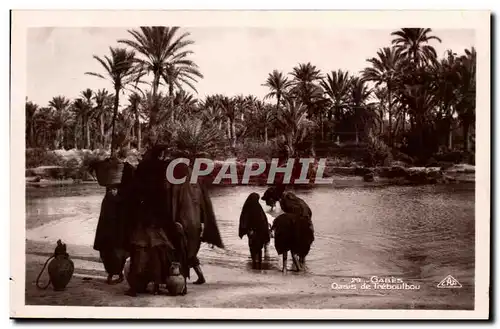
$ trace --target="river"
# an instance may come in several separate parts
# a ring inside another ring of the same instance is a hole
[[[472,309],[474,301],[475,235],[474,184],[455,184],[450,185],[359,187],[336,188],[331,186],[295,191],[312,209],[316,237],[306,262],[307,267],[305,275],[313,277],[329,277],[345,284],[357,278],[370,281],[373,276],[400,278],[414,285],[419,285],[426,295],[442,296],[443,290],[435,286],[450,274],[463,285],[461,289],[448,289],[446,296],[464,299],[460,304]],[[27,188],[26,211],[26,227],[29,232],[48,222],[69,218],[89,223],[95,228],[104,191],[102,187],[92,184],[85,184],[62,187]],[[210,191],[226,250],[222,250],[204,245],[199,253],[203,263],[231,267],[246,267],[250,271],[248,247],[246,237],[240,240],[237,234],[240,211],[247,196],[252,192],[263,194],[265,187],[237,186],[215,188]],[[282,263],[271,242],[266,264],[269,271],[279,271]],[[274,213],[262,202],[263,209],[272,217],[280,213],[279,204]],[[91,243],[87,237],[82,243]],[[74,239],[79,236],[76,231]]]

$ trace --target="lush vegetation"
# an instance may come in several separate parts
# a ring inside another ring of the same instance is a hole
[[[397,160],[418,164],[443,161],[474,161],[476,53],[474,48],[461,50],[458,54],[451,50],[441,59],[429,42],[442,42],[431,29],[405,28],[392,33],[392,43],[367,59],[366,68],[360,72],[348,72],[332,65],[332,72],[321,72],[313,63],[300,63],[288,73],[275,70],[261,80],[269,92],[263,100],[251,95],[211,95],[203,99],[196,99],[196,82],[203,78],[201,70],[191,59],[190,34],[176,27],[142,27],[129,32],[130,39],[117,41],[118,45],[110,48],[109,55],[93,57],[102,65],[102,71],[86,73],[109,81],[109,90],[84,89],[76,100],[56,95],[45,107],[26,100],[26,148],[55,149],[110,149],[114,152],[125,147],[141,149],[157,143],[168,144],[173,152],[191,157],[200,156],[273,157],[284,153],[289,156],[308,155],[338,157],[375,165]],[[127,99],[120,98],[124,90],[132,91]]]

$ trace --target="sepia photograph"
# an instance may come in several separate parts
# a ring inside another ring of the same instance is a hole
[[[89,318],[366,319],[485,319],[489,318],[490,258],[490,13],[486,11],[308,11],[11,11],[11,57],[11,317]]]

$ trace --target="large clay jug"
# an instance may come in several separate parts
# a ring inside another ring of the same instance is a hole
[[[61,242],[61,240],[58,240],[54,253],[47,261],[44,266],[37,279],[37,287],[42,289],[46,289],[51,283],[55,291],[60,291],[64,290],[70,281],[73,275],[74,271],[74,264],[69,255],[66,251],[66,245]],[[39,279],[45,267],[50,260],[50,262],[48,266],[49,280],[48,284],[44,287],[39,287]]]
[[[186,294],[186,278],[180,274],[180,263],[176,262],[172,262],[169,275],[166,280],[166,286],[169,293],[173,296],[182,295]]]

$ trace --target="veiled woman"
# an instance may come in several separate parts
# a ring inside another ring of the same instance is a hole
[[[108,284],[118,283],[123,281],[123,271],[126,260],[128,256],[127,247],[127,221],[129,218],[126,214],[124,207],[127,202],[128,194],[130,190],[133,178],[134,170],[133,166],[126,162],[125,165],[121,183],[113,186],[106,187],[106,193],[102,202],[100,214],[96,231],[93,249],[99,251],[101,260],[108,275],[107,280]],[[114,282],[112,281],[114,275],[118,275],[118,280]]]
[[[192,171],[187,165],[181,163],[176,165],[174,172],[174,177],[178,179],[186,178],[185,182],[181,184],[173,184],[167,181],[167,206],[174,221],[180,223],[184,229],[187,249],[184,256],[186,260],[184,266],[181,265],[184,277],[190,278],[190,268],[194,269],[198,277],[194,284],[202,284],[206,282],[197,255],[202,242],[214,245],[220,248],[224,248],[213,209],[213,206],[205,186],[199,183],[191,184],[190,179]]]
[[[285,213],[277,217],[274,221],[272,229],[274,232],[275,249],[276,247],[278,254],[284,254],[283,258],[286,263],[286,254],[287,250],[291,251],[294,262],[297,255],[299,259],[297,266],[304,267],[305,259],[309,252],[314,239],[314,227],[312,221],[312,212],[307,203],[292,192],[285,190],[283,186],[278,185],[277,188],[272,187],[267,190],[265,196],[267,196],[266,203],[274,203],[279,200],[281,208]]]
[[[296,252],[295,252],[299,257],[299,263],[302,268],[305,262],[305,258],[309,252],[314,239],[314,227],[312,221],[312,211],[305,201],[291,192],[288,191],[283,193],[280,202],[281,209],[286,213],[295,215],[294,218],[294,226],[297,233],[297,237],[298,243],[295,248]]]
[[[134,189],[128,201],[129,214],[133,219],[130,229],[130,273],[128,279],[130,287],[126,295],[134,296],[139,292],[143,292],[150,281],[154,282],[154,293],[159,294],[159,285],[164,282],[170,265],[179,251],[179,240],[173,220],[165,205],[166,188],[165,183],[165,163],[159,159],[160,152],[155,148],[146,153],[144,159],[138,165],[134,181]]]
[[[259,202],[260,195],[256,193],[251,193],[247,198],[243,206],[239,223],[239,235],[240,239],[247,234],[250,252],[252,260],[252,269],[262,269],[262,250],[270,241],[270,236],[268,220]]]
[[[190,184],[190,175],[191,171],[187,166],[180,164],[175,167],[174,177],[179,178],[186,177],[186,181],[182,184],[174,184],[167,179],[166,174],[170,160],[163,160],[163,146],[155,146],[149,151],[137,169],[136,181],[137,185],[136,194],[140,197],[138,218],[144,217],[144,213],[150,213],[149,217],[154,217],[155,229],[158,233],[160,228],[164,234],[156,234],[157,237],[161,237],[161,248],[155,248],[163,251],[147,258],[146,253],[137,254],[136,261],[131,257],[131,273],[143,273],[139,288],[143,287],[147,282],[159,276],[166,278],[171,262],[175,261],[181,263],[181,274],[186,278],[190,277],[190,268],[194,268],[198,276],[196,283],[200,284],[205,282],[197,256],[202,241],[224,248],[218,229],[210,200],[205,190],[197,184]],[[179,234],[177,223],[181,224],[184,234]],[[156,259],[156,265],[150,263]],[[202,223],[204,223],[204,228],[202,231]]]

